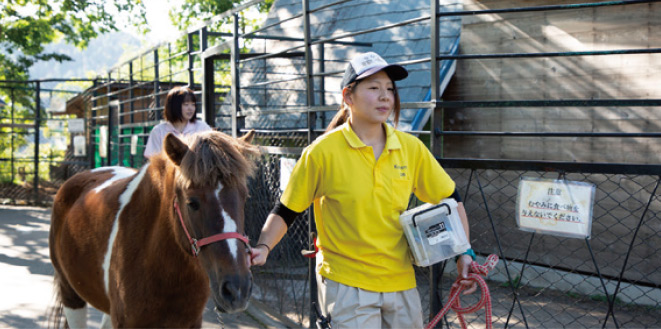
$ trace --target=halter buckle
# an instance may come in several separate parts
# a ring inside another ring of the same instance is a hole
[[[191,244],[193,255],[197,257],[200,251],[200,247],[198,245],[198,240],[194,238],[191,239]]]

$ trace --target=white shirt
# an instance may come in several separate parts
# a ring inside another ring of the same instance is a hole
[[[197,119],[194,123],[188,122],[187,123],[182,132],[180,132],[168,121],[160,123],[153,128],[149,136],[144,152],[144,156],[148,157],[161,152],[163,141],[165,137],[168,133],[172,133],[176,136],[180,138],[200,132],[211,130],[211,128],[207,123],[202,120]]]

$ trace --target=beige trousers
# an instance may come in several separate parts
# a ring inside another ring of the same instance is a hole
[[[348,286],[325,278],[317,274],[318,298],[320,307],[325,316],[331,315],[331,324],[333,329],[358,328],[364,329],[377,328],[423,328],[422,309],[419,293],[416,288],[403,291],[384,293],[370,291]]]

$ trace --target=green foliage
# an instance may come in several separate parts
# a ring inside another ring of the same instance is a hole
[[[182,7],[176,10],[170,12],[170,17],[172,21],[179,30],[186,30],[190,27],[198,25],[211,18],[232,9],[237,5],[246,2],[245,0],[186,0]],[[268,12],[274,0],[267,0],[257,5],[257,10],[262,13]],[[240,24],[243,30],[247,26],[253,26],[257,23],[251,21],[242,16]],[[228,18],[225,22],[229,22],[232,18]]]
[[[589,298],[594,301],[603,302],[607,303],[608,301],[608,297],[605,295],[597,294],[589,296],[591,297]],[[616,297],[615,300],[615,304],[620,305],[626,304],[621,300],[622,299]]]
[[[7,94],[11,97],[3,97],[3,101],[7,104],[0,109],[0,122],[3,126],[0,130],[0,158],[5,159],[11,159],[15,151],[27,144],[28,129],[23,126],[12,127],[12,125],[34,125],[33,115],[34,111],[34,106],[32,97],[30,97],[30,91],[22,85],[17,85],[12,89],[8,89]]]
[[[95,39],[99,34],[118,30],[114,17],[120,13],[129,13],[129,24],[140,25],[146,25],[143,4],[138,0],[117,0],[110,3],[102,0],[29,0],[13,1],[9,0],[0,2],[0,80],[14,80],[23,81],[29,79],[28,70],[35,62],[53,60],[60,62],[71,60],[69,56],[56,53],[44,53],[45,45],[52,43],[61,39],[80,48],[85,48],[90,40]]]
[[[102,0],[54,0],[50,1],[36,0],[9,0],[0,2],[0,80],[29,81],[29,68],[37,62],[53,60],[60,62],[71,60],[69,56],[59,53],[45,53],[45,46],[63,39],[67,42],[83,49],[88,45],[89,41],[104,33],[118,30],[121,26],[115,17],[126,17],[128,21],[121,24],[136,26],[142,32],[148,32],[145,7],[141,0],[116,0],[111,2]],[[186,0],[181,7],[171,11],[169,15],[174,24],[182,31],[202,23],[211,18],[233,8],[247,0]],[[260,22],[255,16],[241,12],[239,23],[243,33],[257,26]],[[261,13],[268,12],[274,0],[267,0],[256,5],[256,10]],[[221,25],[231,22],[232,17],[217,23]],[[184,39],[176,48],[183,49],[186,45]]]
[[[512,281],[512,286],[515,288],[519,288],[521,279],[520,275],[517,275]],[[505,282],[500,285],[502,287],[510,287],[511,285],[509,281],[507,282]]]

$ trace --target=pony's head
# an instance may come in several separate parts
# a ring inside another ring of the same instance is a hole
[[[186,144],[173,135],[166,136],[164,143],[164,153],[178,168],[175,179],[175,203],[180,210],[175,216],[179,217],[182,240],[186,240],[182,247],[199,259],[209,278],[211,293],[216,306],[221,312],[235,312],[244,310],[247,306],[252,288],[252,276],[250,271],[249,244],[236,235],[244,235],[244,206],[248,196],[247,179],[253,172],[255,167],[252,158],[258,154],[257,147],[250,145],[253,135],[253,131],[242,138],[236,139],[217,131],[211,131],[193,135]],[[192,253],[189,238],[199,239],[222,236],[228,233],[235,236],[225,237],[198,249],[200,254]]]

